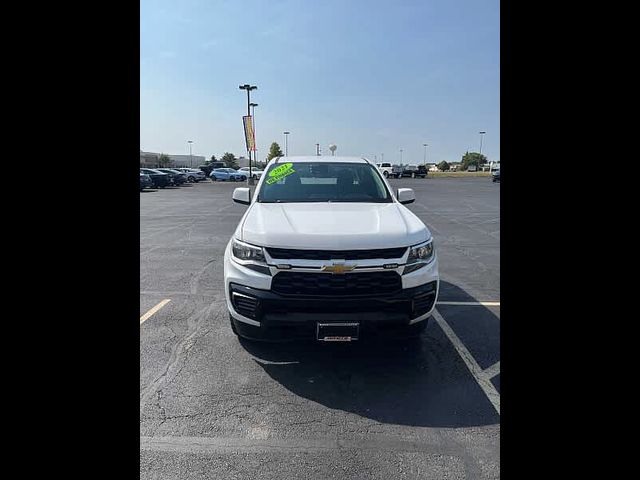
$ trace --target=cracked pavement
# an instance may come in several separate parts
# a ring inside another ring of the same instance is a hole
[[[281,345],[241,343],[231,332],[223,294],[223,251],[246,207],[231,202],[231,194],[237,183],[205,182],[174,189],[140,193],[140,315],[167,297],[172,300],[140,326],[140,394],[141,478],[499,478],[499,417],[436,322],[432,320],[418,343],[381,342],[344,345],[290,344]],[[428,225],[435,237],[442,277],[440,300],[456,301],[499,301],[499,187],[488,178],[465,179],[392,179],[392,185],[415,188],[417,202],[408,207]],[[499,307],[442,306],[438,310],[484,369],[499,361]],[[499,389],[499,374],[493,384]]]

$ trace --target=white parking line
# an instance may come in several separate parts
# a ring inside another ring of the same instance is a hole
[[[464,345],[453,331],[449,325],[437,310],[434,310],[433,315],[438,324],[452,343],[474,378],[500,416],[500,395],[491,382],[489,377],[484,372]]]
[[[487,377],[491,379],[492,378],[499,374],[500,374],[500,361],[498,361],[498,362],[488,368],[484,370],[484,374],[488,376]]]
[[[472,305],[479,306],[477,305],[486,306],[500,306],[500,302],[472,302],[450,301],[438,301],[437,304],[442,305],[459,305],[463,306],[468,305]]]
[[[140,325],[141,325],[149,318],[168,303],[172,300],[169,299],[164,299],[155,306],[148,311],[142,316],[140,318]]]

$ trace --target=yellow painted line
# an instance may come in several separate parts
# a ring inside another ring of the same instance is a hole
[[[153,315],[168,303],[172,300],[168,299],[164,299],[155,306],[148,311],[142,316],[140,318],[140,325],[141,325],[149,318]]]

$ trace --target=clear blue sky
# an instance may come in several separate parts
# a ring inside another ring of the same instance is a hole
[[[246,156],[241,116],[246,114],[246,93],[237,87],[246,83],[259,86],[250,99],[256,103],[256,133],[259,159],[263,161],[273,140],[284,148],[283,131],[289,130],[289,155],[314,155],[316,142],[329,155],[328,144],[336,143],[340,155],[365,155],[397,163],[403,148],[403,163],[421,163],[424,157],[423,143],[429,144],[427,161],[459,161],[465,150],[479,151],[479,131],[484,131],[483,152],[492,160],[499,160],[499,104],[499,2],[495,0],[179,0],[141,0],[140,49],[140,149],[173,154],[188,154],[187,140],[194,140],[193,155],[220,156],[226,151]]]

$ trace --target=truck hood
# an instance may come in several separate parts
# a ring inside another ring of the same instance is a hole
[[[389,248],[414,245],[427,240],[431,235],[428,229],[416,215],[399,203],[262,203],[254,202],[246,213],[236,232],[236,238],[251,244],[269,247],[308,249],[326,249],[331,250]]]

